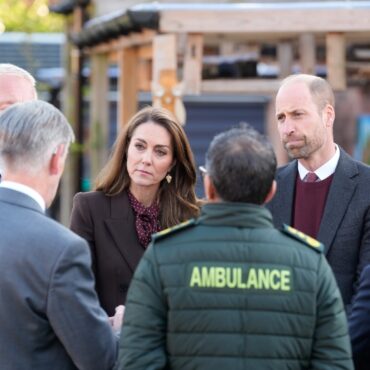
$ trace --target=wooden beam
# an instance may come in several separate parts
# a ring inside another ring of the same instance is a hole
[[[111,40],[106,42],[98,44],[92,47],[87,47],[83,48],[83,52],[87,55],[101,54],[105,54],[116,51],[117,49],[115,45],[116,45],[116,40]]]
[[[187,38],[186,47],[185,57],[184,62],[184,75],[183,79],[185,84],[185,94],[200,94],[202,74],[203,43],[203,35],[199,34],[189,34]]]
[[[91,76],[90,115],[90,165],[91,171],[90,175],[92,180],[95,178],[106,162],[108,157],[108,145],[109,123],[108,107],[109,103],[107,98],[109,90],[107,73],[109,64],[107,55],[99,54],[91,56]]]
[[[138,47],[138,57],[141,59],[148,60],[152,60],[153,56],[153,49],[152,44],[146,44]]]
[[[118,92],[118,129],[122,128],[135,113],[136,113],[138,105],[137,97],[138,93],[138,55],[137,48],[131,47],[129,48],[124,48],[118,52],[118,65],[119,69]]]
[[[160,32],[217,33],[268,33],[273,34],[277,32],[284,32],[296,34],[302,32],[328,32],[336,30],[340,32],[352,32],[369,31],[370,7],[357,8],[347,7],[339,7],[334,10],[330,7],[304,8],[297,9],[293,7],[283,8],[254,8],[246,6],[227,10],[223,9],[206,9],[202,10],[190,9],[172,9],[162,10],[160,16]]]
[[[293,58],[294,60],[293,50],[293,46],[291,41],[283,41],[278,44],[277,52],[277,56],[279,67],[279,78],[284,78],[291,74],[292,72]]]
[[[346,89],[346,57],[345,38],[343,34],[339,33],[328,33],[326,36],[326,55],[327,73],[327,77],[328,81],[334,90],[342,91]]]
[[[140,33],[133,33],[127,36],[120,36],[119,38],[103,43],[97,45],[92,47],[86,47],[83,49],[84,53],[89,54],[103,54],[115,51],[117,51],[130,47],[144,45],[152,42],[156,32],[151,30],[145,30]]]
[[[316,58],[316,47],[314,34],[310,33],[302,33],[299,38],[299,50],[301,66],[301,72],[303,73],[315,75],[316,71],[315,72]]]
[[[281,80],[259,79],[219,79],[215,80],[203,80],[201,84],[201,93],[240,93],[275,94],[280,86]]]

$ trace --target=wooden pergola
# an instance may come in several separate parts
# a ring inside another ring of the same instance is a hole
[[[331,2],[266,3],[188,4],[142,4],[120,12],[93,19],[82,26],[82,7],[76,6],[73,11],[72,47],[70,53],[70,90],[66,92],[70,96],[76,93],[76,78],[81,72],[81,57],[90,58],[90,111],[91,133],[98,133],[99,137],[90,139],[103,144],[93,152],[91,173],[93,177],[106,161],[108,153],[108,84],[107,71],[111,62],[118,65],[118,127],[122,127],[137,110],[139,91],[153,92],[153,98],[173,109],[173,101],[167,97],[174,94],[173,88],[179,81],[183,83],[182,95],[201,95],[206,93],[255,94],[272,96],[276,91],[281,79],[291,73],[295,59],[293,45],[298,45],[300,72],[315,74],[317,44],[325,45],[327,78],[335,90],[345,90],[347,85],[347,74],[346,47],[353,43],[370,43],[370,1],[338,1]],[[203,58],[206,45],[220,43],[220,38],[225,45],[232,42],[256,44],[269,41],[277,46],[277,61],[279,73],[276,79],[247,78],[202,80]],[[154,86],[161,85],[165,92],[156,95]],[[369,68],[361,64],[367,74]],[[266,132],[270,132],[267,122]]]
[[[123,13],[115,14],[88,22],[79,34],[75,34],[75,42],[92,60],[92,98],[96,112],[92,117],[99,113],[99,122],[104,114],[103,103],[107,95],[107,84],[104,71],[110,62],[116,60],[119,67],[118,109],[119,125],[124,125],[128,118],[136,111],[138,91],[150,91],[151,82],[159,82],[163,73],[173,73],[178,77],[178,66],[182,64],[182,80],[184,84],[184,94],[222,93],[268,93],[275,90],[278,82],[264,79],[202,80],[202,60],[205,41],[215,35],[231,35],[244,42],[257,42],[262,40],[276,43],[278,48],[279,78],[290,74],[293,61],[293,42],[299,42],[301,71],[308,73],[315,73],[315,48],[317,42],[324,41],[326,45],[326,55],[327,77],[334,89],[343,91],[346,87],[346,45],[350,42],[370,42],[370,1],[338,2],[214,4],[145,4],[136,6]]]

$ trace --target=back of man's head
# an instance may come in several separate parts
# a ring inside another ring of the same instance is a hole
[[[271,144],[261,135],[256,130],[246,125],[239,128],[234,128],[218,135],[212,140],[206,155],[206,165],[207,173],[218,195],[223,201],[234,202],[240,202],[258,204],[263,204],[271,189],[275,174],[276,168],[276,158]]]
[[[5,170],[18,171],[22,170],[35,173],[42,168],[58,147],[63,144],[67,149],[70,142],[74,141],[74,135],[71,127],[62,113],[56,108],[50,104],[42,101],[35,100],[23,103],[18,103],[11,106],[4,111],[0,116],[0,159]]]

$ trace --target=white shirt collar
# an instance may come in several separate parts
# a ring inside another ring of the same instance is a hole
[[[335,144],[335,153],[333,157],[315,171],[314,171],[320,180],[324,180],[330,176],[334,173],[338,163],[340,155],[340,151],[338,146],[339,145]],[[298,161],[298,169],[299,175],[301,180],[303,180],[309,171]]]
[[[3,181],[0,183],[0,187],[7,188],[16,191],[20,192],[27,195],[36,201],[40,206],[43,212],[45,212],[46,206],[45,202],[41,195],[36,191],[30,187],[27,186],[16,182],[10,181]]]

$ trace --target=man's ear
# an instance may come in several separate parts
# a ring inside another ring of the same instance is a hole
[[[52,154],[52,156],[50,160],[49,170],[51,175],[57,175],[63,171],[65,158],[64,159],[65,144],[64,146],[63,144],[58,146]]]
[[[270,202],[276,193],[277,188],[277,184],[275,180],[273,180],[271,187],[265,199],[263,204]]]
[[[327,104],[324,110],[324,118],[326,127],[333,127],[334,122],[335,118],[335,110],[333,106],[329,104]]]
[[[212,182],[210,177],[206,174],[204,177],[203,181],[204,183],[204,189],[207,200],[211,202],[216,202],[220,200],[220,199],[214,186]]]

